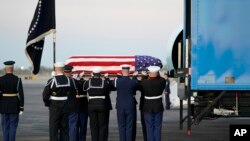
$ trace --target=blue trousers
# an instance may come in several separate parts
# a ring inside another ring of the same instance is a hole
[[[118,107],[117,111],[117,115],[119,130],[120,141],[132,141],[133,139],[133,131],[135,116],[135,112],[134,110],[136,109],[129,109],[131,110],[125,109],[119,109]]]
[[[146,125],[147,131],[147,140],[150,141],[161,141],[161,130],[162,126],[163,112],[159,112],[157,113],[144,113],[144,117]]]
[[[87,127],[88,116],[87,112],[83,112],[79,113],[72,112],[70,113],[69,114],[69,141],[86,141]]]
[[[19,119],[19,114],[1,114],[2,124],[3,140],[4,141],[15,141],[16,134],[16,130],[18,125]]]

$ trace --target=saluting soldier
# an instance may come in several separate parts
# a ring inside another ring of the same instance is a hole
[[[76,141],[86,141],[87,132],[88,114],[88,105],[87,92],[85,91],[83,91],[83,85],[86,80],[84,80],[84,73],[83,71],[80,75],[80,79],[76,85],[78,90],[76,97],[76,110],[78,114],[78,120],[77,127],[77,131],[80,131],[78,132],[77,133],[77,138],[78,140]]]
[[[122,70],[122,76],[117,77],[114,81],[114,85],[117,91],[117,100],[116,105],[117,111],[117,115],[119,130],[120,141],[132,141],[133,139],[133,132],[135,120],[136,108],[136,101],[134,96],[135,92],[138,87],[138,81],[135,73],[132,79],[130,79],[129,75],[130,65],[123,65],[121,66]]]
[[[110,106],[107,101],[107,96],[109,95],[110,91],[110,84],[108,80],[107,79],[103,80],[100,76],[101,76],[101,68],[96,66],[93,70],[92,77],[84,83],[84,88],[88,93],[88,112],[90,120],[91,137],[92,141],[106,141],[107,139],[108,122],[108,118],[107,114],[109,114]]]
[[[109,124],[110,114],[110,110],[114,109],[112,107],[112,105],[110,95],[112,90],[115,90],[114,86],[112,82],[109,78],[108,74],[107,72],[104,76],[105,82],[106,80],[109,84],[109,94],[105,95],[106,96],[105,98],[108,108],[108,110],[106,114],[107,118],[106,116],[107,121],[107,125],[108,125],[106,130],[106,134],[105,141],[108,141],[109,133]]]
[[[68,99],[73,96],[69,95],[75,93],[75,88],[74,88],[72,80],[64,75],[63,72],[64,68],[64,64],[60,62],[58,62],[54,64],[55,70],[55,76],[51,79],[48,82],[44,89],[43,94],[43,100],[46,106],[50,107],[49,108],[49,117],[50,141],[67,141],[69,140],[68,131]]]
[[[147,132],[147,140],[150,141],[161,141],[161,132],[163,115],[164,107],[163,109],[162,96],[165,87],[166,81],[165,79],[159,76],[159,73],[160,67],[156,66],[150,66],[149,68],[148,66],[149,74],[149,78],[147,79],[142,80],[141,84],[141,88],[144,94],[144,101],[143,105],[144,119],[146,124]]]
[[[3,141],[15,141],[16,134],[16,130],[18,125],[19,119],[19,113],[20,115],[23,113],[24,109],[24,96],[22,83],[21,78],[20,78],[13,74],[15,61],[7,61],[5,62],[4,63],[5,67],[4,69],[6,74],[4,76],[0,77],[0,111],[1,115],[2,123]]]
[[[86,140],[87,126],[88,113],[87,112],[87,104],[88,104],[86,92],[84,91],[83,90],[83,84],[84,80],[83,79],[77,80],[73,78],[72,77],[72,71],[73,67],[68,65],[65,65],[64,68],[64,75],[72,79],[73,85],[76,91],[75,90],[76,93],[69,95],[71,96],[69,100],[69,140],[72,141],[84,141]]]

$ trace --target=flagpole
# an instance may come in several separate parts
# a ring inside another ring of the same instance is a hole
[[[56,61],[56,32],[53,32],[53,67]]]

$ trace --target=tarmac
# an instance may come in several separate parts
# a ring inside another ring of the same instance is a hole
[[[179,130],[179,109],[175,108],[176,109],[166,110],[164,112],[163,124],[162,129],[162,141],[229,141],[229,125],[234,124],[246,124],[250,123],[250,118],[239,118],[241,117],[233,118],[221,118],[214,120],[204,120],[198,125],[192,126],[192,134],[187,136],[186,124],[185,122],[183,130]],[[44,106],[42,99],[42,93],[43,89],[46,84],[46,80],[23,80],[24,91],[25,95],[25,108],[24,115],[20,116],[18,128],[16,137],[16,141],[49,141],[49,137],[48,108]],[[119,141],[118,127],[117,122],[115,104],[116,92],[111,92],[111,98],[113,106],[110,117],[109,134],[109,141]],[[142,130],[141,126],[139,110],[137,110],[137,132],[136,141],[143,141]],[[88,126],[87,137],[87,141],[91,141],[89,125]],[[0,128],[0,141],[2,140],[2,131]],[[138,101],[140,95],[138,91],[137,99]],[[186,109],[183,114],[186,115]]]

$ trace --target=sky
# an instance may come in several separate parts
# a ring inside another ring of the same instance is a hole
[[[169,39],[183,23],[183,0],[56,0],[56,60],[64,62],[69,57],[73,55],[148,55],[156,57],[162,60],[163,63],[166,63],[166,58]],[[18,67],[28,68],[30,65],[25,53],[27,34],[38,0],[1,0],[0,5],[0,62],[3,62],[7,60],[15,60]],[[53,50],[52,35],[46,36],[41,65],[43,66],[52,67],[53,63]]]

